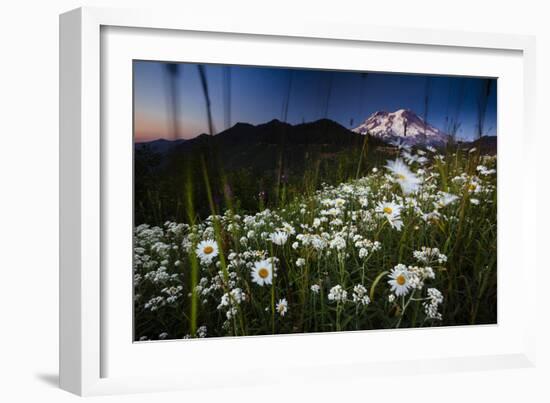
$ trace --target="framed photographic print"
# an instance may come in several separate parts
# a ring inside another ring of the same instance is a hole
[[[533,223],[524,207],[536,187],[515,169],[513,162],[530,158],[529,126],[533,124],[533,39],[521,36],[425,31],[306,23],[286,26],[203,20],[173,14],[81,8],[61,16],[61,168],[60,367],[62,388],[82,395],[204,387],[250,382],[244,374],[259,371],[254,383],[290,379],[307,367],[307,377],[321,380],[327,368],[338,368],[339,375],[449,370],[530,366],[533,360],[532,323],[534,295],[518,295],[536,270],[526,242]],[[239,354],[230,372],[210,364],[227,362]],[[261,375],[267,361],[275,373]]]
[[[134,341],[382,329],[407,327],[497,324],[497,165],[497,78],[482,78],[189,63],[135,60],[133,64],[134,132]]]

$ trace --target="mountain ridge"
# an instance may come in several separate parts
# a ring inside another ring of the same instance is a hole
[[[223,146],[230,146],[235,143],[243,144],[252,142],[256,144],[280,144],[283,137],[285,142],[289,144],[313,145],[336,145],[340,146],[357,142],[354,135],[358,134],[362,135],[369,134],[369,143],[378,146],[391,145],[397,141],[416,146],[429,146],[444,147],[452,137],[426,122],[412,111],[407,109],[400,109],[394,112],[378,111],[373,113],[360,125],[352,129],[348,129],[339,123],[330,119],[324,118],[311,122],[291,124],[275,119],[255,125],[245,122],[238,122],[229,128],[213,136],[203,133],[190,139],[178,139],[174,140],[162,139],[135,143],[136,150],[148,147],[161,154],[174,151],[192,148],[198,144],[213,143]],[[495,136],[482,136],[487,138],[490,149],[495,141],[488,139]],[[469,141],[463,140],[457,142],[463,144],[473,144],[474,140]]]

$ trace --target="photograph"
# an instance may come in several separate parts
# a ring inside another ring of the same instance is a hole
[[[133,284],[133,342],[203,338],[278,335],[497,324],[497,78],[376,71],[348,71],[303,67],[230,65],[134,59],[132,63],[133,102],[133,229]]]

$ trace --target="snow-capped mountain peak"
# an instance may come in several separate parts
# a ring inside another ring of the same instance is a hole
[[[443,145],[448,141],[449,136],[445,133],[426,122],[412,111],[407,109],[400,109],[394,112],[379,111],[374,113],[370,116],[360,125],[352,130],[357,133],[364,134],[369,134],[387,141],[394,141],[398,139],[411,145],[416,144]]]

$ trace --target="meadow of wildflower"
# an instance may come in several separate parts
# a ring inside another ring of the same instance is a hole
[[[368,155],[367,136],[356,135],[362,141],[355,154],[347,153],[346,164],[333,167],[320,176],[317,171],[305,168],[291,178],[273,182],[269,200],[256,190],[232,183],[231,171],[218,170],[204,159],[184,176],[185,192],[171,200],[182,214],[163,214],[160,207],[154,214],[136,213],[139,218],[134,229],[134,337],[136,341],[170,339],[300,333],[485,324],[497,323],[497,225],[496,156],[481,154],[479,148],[451,146],[437,149],[429,146],[410,146],[400,143],[385,147],[385,154]],[[136,202],[136,212],[145,203],[156,204],[149,193]]]

